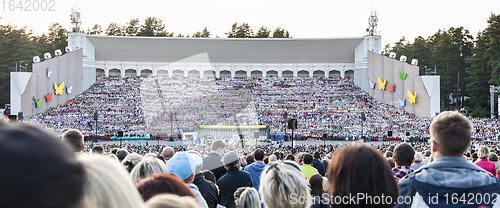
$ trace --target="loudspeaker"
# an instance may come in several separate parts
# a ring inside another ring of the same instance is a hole
[[[8,118],[11,122],[13,122],[17,121],[17,115],[10,115],[9,113]]]
[[[288,122],[288,129],[297,129],[297,119],[295,118],[290,118]]]
[[[94,120],[98,120],[98,115],[96,111],[93,116],[94,116]]]
[[[118,131],[118,137],[123,137],[123,133],[125,132],[121,131]]]
[[[366,121],[366,117],[364,112],[361,113],[361,118],[363,122]]]
[[[388,131],[387,135],[388,133],[388,137],[392,137],[392,130],[391,130],[389,131]]]
[[[406,136],[410,136],[410,132],[406,132]]]
[[[18,120],[23,120],[23,112],[21,111],[18,112],[18,118],[17,116]]]

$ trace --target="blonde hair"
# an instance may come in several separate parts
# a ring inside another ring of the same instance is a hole
[[[292,208],[309,208],[311,205],[311,196],[308,187],[308,182],[297,166],[295,164],[288,162],[278,162],[266,168],[261,176],[259,192],[261,193],[262,200],[266,208],[279,208],[283,207]],[[298,200],[300,199],[309,199],[307,200]]]
[[[423,156],[420,152],[416,152],[414,156],[414,162],[422,162],[423,160]]]
[[[259,195],[256,189],[252,187],[243,187],[238,189],[243,189],[243,190],[235,202],[237,208],[260,208],[261,206],[260,202]]]
[[[131,170],[130,175],[131,178],[134,183],[138,181],[140,179],[147,176],[154,174],[160,173],[164,173],[168,174],[168,171],[166,167],[166,164],[160,160],[156,158],[150,157],[146,157],[140,162]]]
[[[193,197],[185,196],[180,196],[172,194],[158,194],[153,197],[146,202],[147,207],[150,208],[199,208],[199,204],[198,203]]]
[[[480,146],[479,150],[478,151],[478,157],[481,159],[487,159],[490,153],[488,148],[485,146]]]
[[[135,186],[130,180],[126,171],[123,167],[114,160],[101,155],[81,155],[76,159],[81,162],[84,168],[85,173],[84,186],[84,201],[92,207],[121,208],[141,208],[145,207],[143,200]]]
[[[444,111],[435,117],[430,125],[430,132],[431,138],[437,145],[438,150],[442,155],[447,156],[451,156],[462,155],[467,148],[470,142],[472,133],[472,123],[464,116],[456,111]]]
[[[129,173],[137,164],[139,164],[143,158],[142,156],[136,153],[132,153],[128,155],[123,159],[122,163]]]
[[[273,154],[269,156],[269,164],[271,164],[277,161],[277,156]]]
[[[112,158],[112,159],[116,160],[116,162],[120,163],[119,159],[118,158],[115,154],[111,154],[107,155],[108,158]]]

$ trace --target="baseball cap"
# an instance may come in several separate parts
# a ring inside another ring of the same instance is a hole
[[[184,180],[190,177],[194,172],[196,167],[202,164],[202,160],[201,157],[195,154],[191,154],[186,152],[182,152],[175,154],[169,161],[168,165],[168,169],[170,173],[176,175],[179,179]]]
[[[236,152],[233,151],[229,151],[231,152],[226,153],[222,159],[223,164],[226,165],[239,160],[239,158]]]
[[[30,125],[13,123],[0,123],[0,158],[3,158],[0,173],[0,207],[70,207],[76,205],[80,200],[83,194],[84,171],[82,165],[77,161],[73,152],[58,139],[54,136],[36,127]]]

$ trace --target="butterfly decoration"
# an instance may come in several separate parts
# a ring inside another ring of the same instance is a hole
[[[38,108],[41,107],[42,101],[42,99],[40,99],[35,102],[36,104],[37,109]]]
[[[46,101],[48,102],[52,100],[52,92],[51,92],[47,95],[45,95]]]
[[[415,104],[416,98],[416,91],[413,95],[410,91],[407,91],[408,100],[411,104]]]
[[[383,83],[380,77],[378,79],[378,86],[380,90],[385,90],[386,81],[388,80],[384,80]]]
[[[47,71],[46,75],[49,79],[50,77],[51,79],[52,71],[48,71],[48,68]]]
[[[72,92],[73,86],[67,86],[66,90],[67,94],[71,94]]]
[[[394,92],[395,90],[395,84],[391,85],[387,85],[389,89],[390,92]]]
[[[63,92],[64,86],[64,82],[62,82],[58,87],[56,83],[54,83],[55,94],[57,95],[61,95]]]
[[[402,107],[406,106],[405,105],[405,99],[404,98],[402,99],[398,99],[399,105]]]
[[[407,73],[403,73],[402,71],[399,71],[400,78],[404,80],[406,79]]]
[[[370,88],[373,89],[375,88],[375,83],[374,83],[370,80],[369,79]]]

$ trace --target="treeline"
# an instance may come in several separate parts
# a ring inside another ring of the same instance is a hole
[[[408,57],[407,62],[410,63],[412,59],[418,59],[419,65],[420,75],[425,75],[427,70],[427,74],[434,74],[434,66],[436,69],[436,75],[441,75],[441,110],[451,110],[456,109],[466,111],[470,116],[477,117],[489,117],[490,113],[490,85],[500,86],[500,15],[491,14],[488,20],[488,26],[482,31],[478,33],[475,40],[466,28],[460,27],[456,28],[452,27],[447,30],[439,30],[432,36],[425,38],[420,36],[414,39],[412,43],[408,41],[403,37],[397,42],[392,45],[385,46],[384,51],[387,57],[391,51],[397,53],[397,60],[402,54]]]

